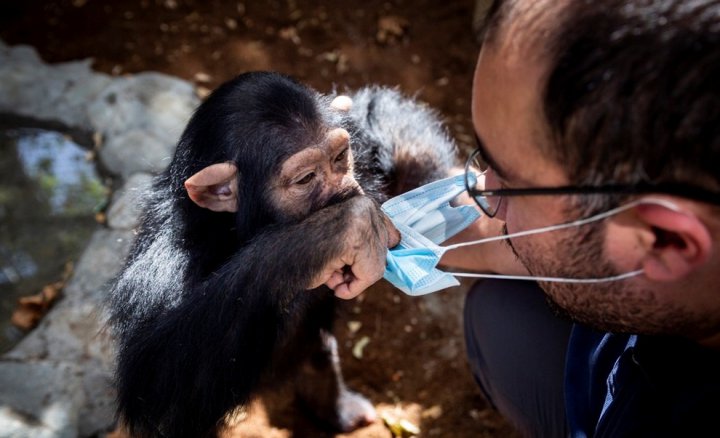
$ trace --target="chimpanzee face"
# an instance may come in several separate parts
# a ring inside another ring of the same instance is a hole
[[[268,191],[272,209],[278,222],[300,219],[311,212],[323,207],[335,196],[345,193],[362,192],[353,175],[353,160],[349,134],[344,128],[331,128],[323,134],[318,142],[307,146],[287,158],[280,166],[279,175],[269,178],[270,184]],[[237,167],[232,163],[219,163],[204,168],[186,181],[185,186],[189,196],[198,206],[218,212],[236,212],[238,208],[237,199],[238,176]]]
[[[299,150],[283,160],[278,166],[277,174],[268,178],[269,183],[265,189],[266,197],[270,204],[273,220],[283,222],[300,219],[312,212],[325,206],[333,200],[363,193],[361,188],[353,176],[353,157],[350,145],[350,135],[344,128],[330,126],[321,130],[309,144],[302,144]],[[184,184],[190,199],[200,207],[219,212],[238,212],[238,168],[234,162],[215,163],[204,168],[187,179]],[[333,111],[348,112],[353,102],[346,96],[338,96],[330,104]],[[252,180],[243,182],[253,184]]]
[[[350,146],[350,136],[344,128],[331,128],[317,144],[311,145],[292,155],[282,163],[278,177],[271,184],[270,190],[273,207],[280,215],[280,220],[295,219],[301,218],[313,211],[326,205],[335,195],[355,189],[359,191],[359,186],[353,177],[353,158]]]

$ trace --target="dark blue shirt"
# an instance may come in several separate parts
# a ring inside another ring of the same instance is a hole
[[[565,389],[567,414],[572,437],[637,437],[720,436],[720,351],[708,349],[684,339],[598,332],[576,324],[572,331],[567,352]]]

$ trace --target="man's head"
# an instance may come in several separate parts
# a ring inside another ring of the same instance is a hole
[[[720,193],[720,173],[714,168],[720,161],[720,92],[717,81],[720,71],[720,1],[580,0],[512,0],[496,3],[491,12],[476,73],[473,100],[473,121],[492,167],[486,184],[491,188],[544,187],[647,183],[683,183]],[[680,197],[657,194],[649,196],[671,200],[679,209],[653,205],[639,206],[598,225],[515,239],[511,242],[519,257],[534,274],[575,277],[599,277],[643,268],[643,278],[596,286],[544,284],[550,298],[574,318],[608,330],[676,334],[702,339],[720,335],[720,280],[719,272],[720,211],[717,207]],[[616,206],[629,198],[616,195],[522,196],[504,199],[499,215],[512,232],[563,222]]]

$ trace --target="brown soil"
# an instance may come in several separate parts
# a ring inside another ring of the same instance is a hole
[[[265,69],[288,73],[321,91],[358,87],[371,83],[395,86],[440,110],[464,154],[472,141],[470,118],[470,93],[473,67],[479,47],[472,33],[473,0],[371,0],[339,2],[328,0],[225,1],[213,0],[5,0],[0,3],[0,36],[7,44],[28,44],[36,48],[45,61],[56,62],[93,58],[96,70],[116,75],[155,70],[197,83],[201,94],[243,71]],[[337,329],[345,375],[350,386],[368,396],[382,415],[411,421],[421,429],[419,436],[436,437],[514,436],[512,429],[485,403],[466,365],[461,320],[465,287],[413,299],[381,282],[355,301],[342,303]],[[287,390],[263,394],[227,435],[235,437],[328,437],[334,435],[319,429],[299,411]],[[381,421],[344,436],[349,438],[392,437],[391,429]],[[370,339],[359,358],[353,355],[353,349],[364,336]]]

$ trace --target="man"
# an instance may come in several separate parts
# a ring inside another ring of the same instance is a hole
[[[517,282],[486,280],[473,287],[466,304],[466,337],[471,368],[488,399],[527,436],[691,436],[720,433],[720,321],[720,122],[720,0],[508,0],[496,3],[491,10],[476,71],[473,95],[473,121],[479,140],[481,161],[489,165],[485,173],[485,191],[471,190],[471,195],[486,195],[486,202],[479,202],[488,217],[462,239],[490,234],[502,222],[508,234],[597,217],[571,227],[509,239],[508,245],[530,275],[561,278],[572,282]],[[480,247],[448,254],[445,264],[482,271],[515,272],[523,270],[497,246],[497,257]],[[326,284],[350,298],[383,274],[365,271],[361,251],[349,249],[343,259],[357,277],[351,281],[325,273]],[[547,297],[556,313],[544,305]]]

